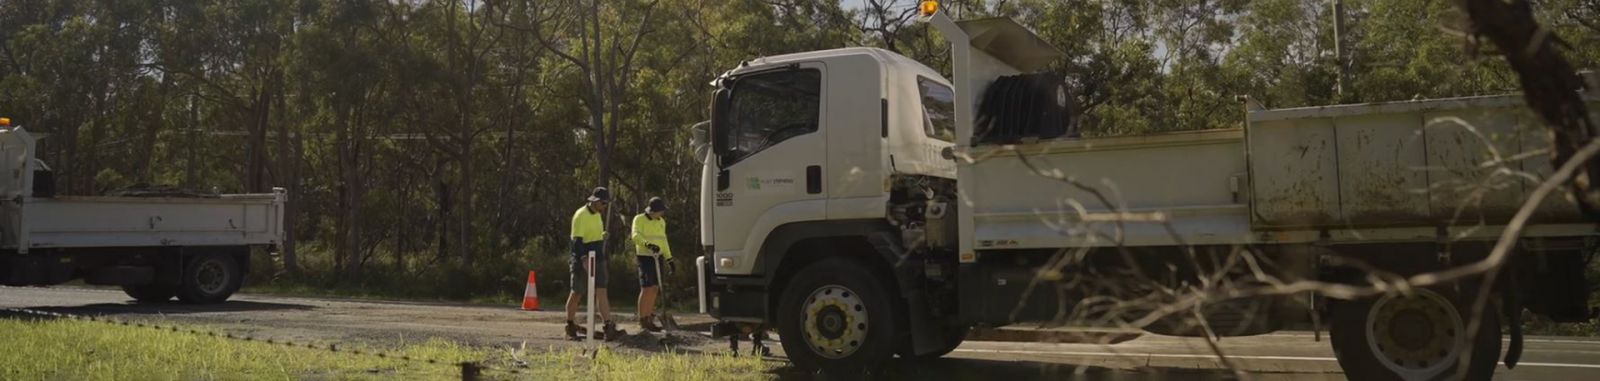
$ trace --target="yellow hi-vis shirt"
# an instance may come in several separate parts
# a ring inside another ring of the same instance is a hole
[[[637,255],[644,255],[649,256],[653,255],[646,245],[653,244],[660,248],[662,257],[668,259],[672,257],[666,234],[666,221],[664,217],[657,219],[649,217],[647,213],[642,213],[634,217],[632,224],[632,231],[631,238],[635,243]]]
[[[580,238],[582,243],[590,243],[604,240],[605,234],[603,223],[603,215],[590,210],[587,205],[576,210],[572,219],[571,238]]]

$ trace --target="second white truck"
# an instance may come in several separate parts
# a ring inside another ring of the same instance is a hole
[[[88,284],[120,286],[133,299],[143,302],[160,302],[175,298],[188,303],[222,303],[240,288],[250,269],[250,253],[275,249],[282,241],[286,193],[280,188],[271,193],[206,195],[177,192],[139,192],[123,196],[63,196],[55,194],[51,172],[36,156],[36,139],[24,129],[0,126],[0,195],[0,286],[46,286],[81,280]]]
[[[1245,128],[1124,137],[1080,138],[1074,134],[1070,103],[1060,89],[1032,74],[1062,55],[1032,33],[1006,18],[955,22],[936,11],[924,16],[952,45],[953,82],[914,60],[881,49],[851,48],[752,59],[717,79],[702,188],[702,237],[707,255],[699,262],[704,307],[729,330],[777,329],[788,358],[803,367],[843,370],[867,369],[893,356],[920,358],[943,356],[960,344],[969,328],[1024,323],[1125,325],[1163,334],[1231,336],[1266,333],[1297,323],[1328,328],[1340,363],[1351,379],[1489,379],[1497,362],[1515,363],[1524,309],[1561,323],[1591,319],[1583,270],[1595,250],[1596,226],[1560,196],[1546,203],[1519,238],[1510,263],[1482,295],[1482,275],[1399,292],[1328,298],[1320,292],[1288,292],[1279,285],[1308,284],[1393,287],[1395,279],[1468,265],[1482,260],[1522,201],[1552,169],[1540,150],[1549,147],[1547,135],[1515,95],[1275,110],[1249,109]],[[1472,308],[1481,295],[1488,308]]]

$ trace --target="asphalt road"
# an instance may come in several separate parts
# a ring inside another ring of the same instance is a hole
[[[317,343],[359,343],[389,346],[441,338],[480,346],[546,348],[583,345],[562,339],[561,326],[565,318],[561,312],[527,312],[512,307],[242,295],[221,305],[197,306],[174,303],[138,304],[117,290],[63,287],[53,288],[0,287],[0,307],[113,317],[126,320],[194,324],[254,337]],[[1151,335],[1145,335],[1114,344],[968,341],[947,358],[933,362],[894,364],[890,369],[891,378],[934,379],[1197,380],[1237,379],[1216,357],[1202,340]],[[1292,332],[1221,340],[1219,346],[1237,368],[1250,373],[1253,380],[1344,380],[1327,342],[1316,342],[1310,333]],[[1499,369],[1496,380],[1600,380],[1600,340],[1580,338],[1532,337],[1527,340],[1523,362],[1515,370]],[[726,342],[689,332],[671,336],[681,350],[705,352],[726,351]],[[639,335],[608,344],[622,351],[661,352],[659,337]],[[691,327],[704,326],[705,316],[681,316],[678,321]],[[638,326],[622,323],[624,329],[637,333]],[[631,322],[632,315],[618,316],[619,322]],[[776,357],[783,357],[778,344],[773,342]]]

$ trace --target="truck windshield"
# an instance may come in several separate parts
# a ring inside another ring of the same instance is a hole
[[[731,103],[724,120],[729,127],[716,133],[728,134],[730,152],[722,158],[725,167],[785,140],[817,131],[819,127],[821,75],[819,70],[805,69],[756,74],[738,79],[733,86]]]
[[[949,87],[927,78],[918,76],[918,82],[924,114],[924,125],[926,136],[948,142],[954,142],[955,138],[954,117],[954,93]]]

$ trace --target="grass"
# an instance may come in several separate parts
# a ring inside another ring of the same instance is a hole
[[[1600,324],[1593,320],[1579,323],[1551,323],[1541,319],[1526,323],[1524,330],[1526,335],[1551,336],[1580,337],[1595,337],[1600,336]]]
[[[368,356],[239,340],[137,327],[119,326],[96,322],[64,320],[32,320],[0,319],[0,348],[7,348],[9,353],[0,357],[0,379],[18,380],[39,379],[61,380],[182,379],[274,379],[287,380],[310,379],[459,379],[459,368],[448,364],[485,357],[484,352],[442,341],[435,341],[401,348],[392,353],[448,361],[444,364],[411,363]]]
[[[0,380],[242,379],[314,380],[460,379],[459,362],[478,361],[495,368],[520,370],[520,374],[491,370],[484,373],[487,379],[591,379],[614,380],[716,379],[772,379],[772,366],[755,357],[732,357],[721,355],[662,354],[653,355],[615,352],[603,349],[591,358],[574,349],[533,352],[476,348],[441,340],[403,346],[385,353],[440,360],[437,364],[280,345],[153,329],[74,320],[25,320],[0,318],[0,346],[8,353],[0,358]]]
[[[667,354],[645,355],[629,353],[620,353],[602,349],[591,359],[578,349],[568,349],[535,353],[525,358],[531,368],[544,370],[536,373],[538,379],[589,380],[624,380],[631,381],[654,380],[757,380],[774,379],[778,376],[772,373],[773,366],[759,358],[751,356],[735,357],[727,355]]]

